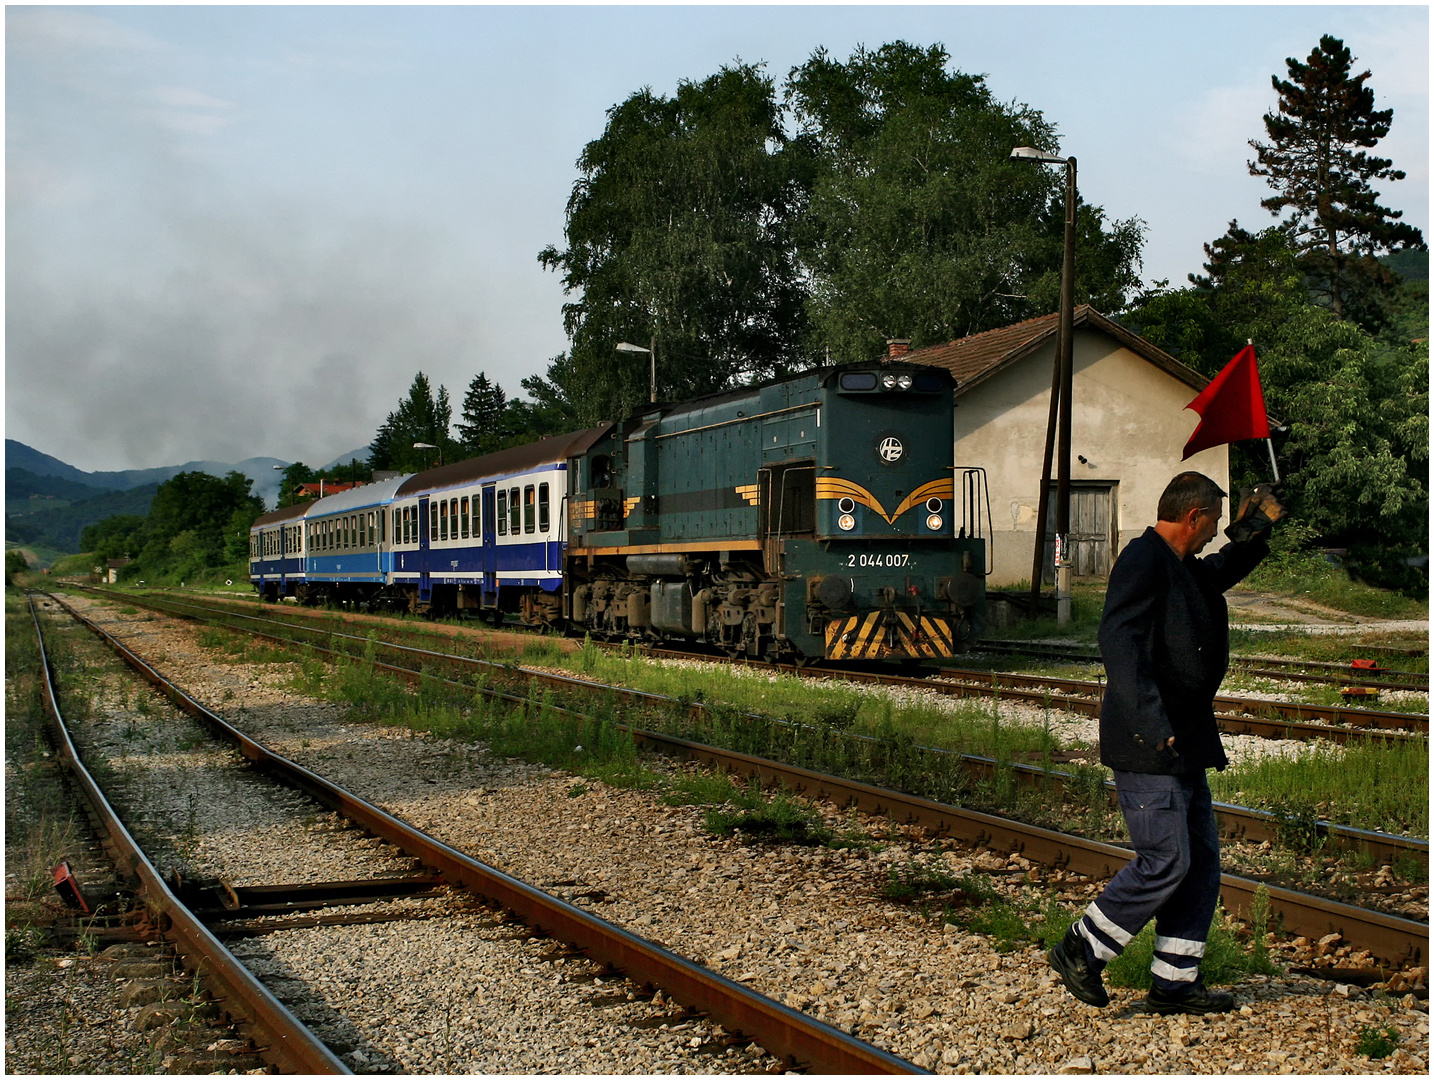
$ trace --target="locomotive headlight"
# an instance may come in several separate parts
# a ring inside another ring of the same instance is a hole
[[[912,377],[908,374],[902,374],[897,377],[896,383],[899,390],[905,391],[911,389],[912,385]]]
[[[927,500],[926,505],[928,512],[934,515],[939,513],[943,509],[943,504],[941,499],[934,497]]]
[[[892,373],[888,373],[882,376],[882,387],[887,390],[892,390],[897,388],[898,384],[898,377]]]
[[[838,508],[841,513],[849,515],[853,513],[856,505],[855,501],[848,497],[842,497],[838,503]]]
[[[932,531],[938,531],[942,529],[943,525],[943,519],[941,515],[937,514],[930,514],[926,520],[927,527]]]
[[[838,524],[841,529],[845,531],[850,531],[854,529],[856,523],[853,515],[848,513],[840,516],[838,520]]]

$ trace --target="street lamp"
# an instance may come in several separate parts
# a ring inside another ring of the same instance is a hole
[[[649,353],[651,358],[650,395],[650,403],[656,403],[655,346],[655,334],[651,339],[649,349],[644,347],[626,342],[620,342],[615,347],[618,352],[634,354]]]
[[[433,444],[422,442],[415,442],[412,448],[419,449],[432,449],[438,451],[438,465],[441,467],[443,463],[443,455],[442,448]]]
[[[1059,401],[1059,452],[1054,560],[1056,579],[1057,620],[1060,626],[1070,621],[1071,594],[1069,538],[1070,522],[1070,463],[1072,399],[1075,225],[1076,221],[1076,158],[1049,154],[1032,147],[1018,147],[1011,151],[1010,158],[1042,164],[1060,164],[1066,167],[1064,252],[1059,315],[1058,344],[1044,460],[1031,591],[1033,606],[1039,598],[1042,572],[1047,495],[1050,481],[1053,429]]]

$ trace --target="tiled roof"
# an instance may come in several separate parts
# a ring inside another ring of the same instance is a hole
[[[1053,313],[944,344],[913,350],[903,356],[903,360],[946,368],[958,381],[958,395],[1057,336],[1059,329],[1059,316]],[[1123,346],[1197,390],[1203,388],[1208,380],[1164,351],[1086,305],[1080,305],[1074,311],[1073,328],[1104,332],[1119,341]]]

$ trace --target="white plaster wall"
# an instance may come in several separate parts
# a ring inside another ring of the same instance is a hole
[[[1181,453],[1199,418],[1186,407],[1197,391],[1128,350],[1102,332],[1076,330],[1073,345],[1071,479],[1117,483],[1119,548],[1155,521],[1159,495],[1172,477],[1187,468],[1203,472],[1228,491],[1228,449],[1220,445],[1181,461]],[[999,588],[1030,580],[1054,352],[1053,342],[957,398],[955,456],[956,466],[983,466],[987,472],[993,528],[989,585]],[[1058,473],[1058,463],[1052,462],[1052,481]]]

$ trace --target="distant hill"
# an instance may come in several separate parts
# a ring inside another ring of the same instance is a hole
[[[73,502],[62,500],[30,500],[28,505],[33,509],[19,513],[7,513],[5,525],[6,541],[66,553],[76,553],[81,550],[80,539],[84,527],[120,514],[146,516],[159,484],[153,483],[121,491],[105,491],[93,488],[97,493],[91,498]],[[13,504],[8,497],[12,473],[23,473],[25,470],[7,470],[7,508]]]
[[[272,490],[277,490],[277,482],[271,474],[273,465],[285,466],[289,463],[270,457],[250,458],[235,464],[212,461],[190,461],[180,465],[132,470],[84,472],[13,439],[5,439],[6,470],[17,468],[42,477],[52,477],[107,490],[125,490],[145,485],[161,483],[182,472],[203,472],[219,477],[234,469],[255,480],[254,493],[261,494],[260,487],[265,485]]]
[[[264,499],[267,507],[276,505],[281,473],[273,468],[290,464],[274,457],[255,457],[236,463],[192,461],[179,465],[149,469],[85,472],[13,439],[5,439],[6,491],[6,538],[10,541],[71,553],[79,551],[79,536],[85,526],[121,514],[146,514],[157,486],[182,472],[202,472],[221,477],[231,471],[238,471],[253,480],[252,492]],[[345,467],[352,458],[367,461],[368,446],[337,458],[329,468]]]
[[[1406,249],[1381,257],[1380,261],[1400,275],[1406,282],[1427,282],[1429,278],[1428,261],[1428,252]]]
[[[343,468],[349,466],[350,462],[356,460],[361,466],[368,461],[370,454],[369,444],[340,456],[317,470],[319,472],[326,472]]]

